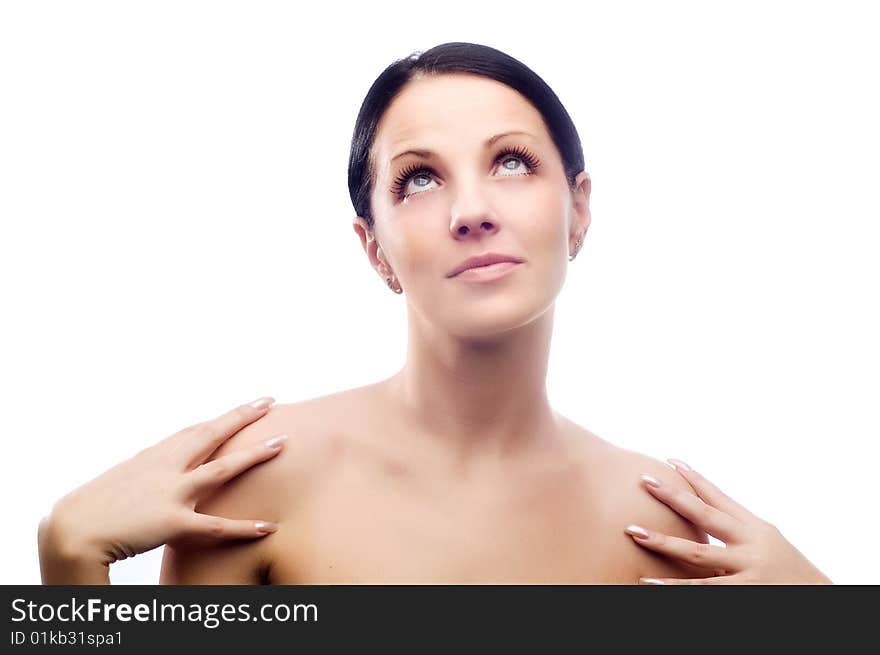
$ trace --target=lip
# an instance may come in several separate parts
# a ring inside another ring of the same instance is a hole
[[[494,281],[506,276],[523,264],[517,262],[505,261],[493,264],[466,269],[453,278],[457,280],[478,283]]]
[[[509,255],[490,252],[468,258],[462,262],[451,272],[446,277],[456,277],[464,271],[480,267],[488,267],[494,264],[498,264],[503,262],[522,263],[523,259]],[[502,267],[506,269],[511,267]]]

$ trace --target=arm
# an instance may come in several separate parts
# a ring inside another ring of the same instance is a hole
[[[159,584],[168,585],[256,585],[263,584],[264,572],[269,565],[259,545],[272,537],[267,537],[256,542],[242,543],[202,544],[194,543],[166,545],[163,556]]]
[[[659,502],[647,491],[643,488],[639,480],[639,474],[646,473],[679,490],[694,493],[689,484],[667,465],[651,457],[641,456],[637,467],[629,470],[630,484],[636,487],[632,502],[623,518],[623,527],[630,524],[636,524],[650,530],[704,544],[709,544],[709,539],[707,533],[669,507]],[[637,551],[635,555],[635,565],[632,575],[632,584],[638,584],[639,577],[660,578],[705,578],[715,576],[716,571],[694,565],[639,546],[633,542],[632,546]],[[624,534],[625,539],[632,541],[630,535]]]
[[[653,584],[834,584],[784,537],[776,526],[758,517],[726,494],[701,474],[677,459],[669,461],[676,466],[676,474],[690,486],[690,491],[674,484],[645,480],[644,488],[657,500],[686,518],[700,530],[704,530],[721,540],[721,545],[701,543],[660,532],[639,540],[640,545],[676,560],[699,565],[698,570],[711,570],[715,575],[693,575],[689,577],[662,577],[644,582]]]
[[[73,546],[56,512],[54,511],[41,520],[38,529],[38,545],[42,584],[47,585],[110,585],[109,563],[105,563],[99,552],[91,552],[85,548]]]
[[[289,408],[278,407],[261,421],[248,425],[226,442],[210,456],[209,461],[262,441],[279,432],[287,432],[290,436],[283,452],[276,457],[253,468],[231,480],[197,503],[193,510],[199,513],[235,518],[259,516],[278,524],[281,533],[284,529],[291,499],[283,490],[289,487],[294,467],[301,457],[301,450]],[[279,534],[272,534],[259,539],[215,540],[200,538],[173,541],[166,544],[163,556],[159,584],[184,585],[211,585],[228,584],[255,585],[264,584],[278,548]]]
[[[40,522],[37,536],[42,579],[45,584],[110,584],[109,567],[111,563],[151,550],[163,544],[180,542],[187,539],[238,540],[264,538],[270,531],[262,530],[260,522],[250,518],[236,519],[194,512],[193,507],[230,480],[275,457],[283,450],[284,436],[271,442],[244,444],[227,455],[221,454],[228,440],[259,419],[266,417],[273,400],[265,396],[252,403],[239,406],[213,419],[187,427],[126,459],[62,497]],[[216,460],[204,465],[204,459],[216,452]]]
[[[265,543],[272,535],[255,539],[224,540],[194,537],[168,543],[165,548],[159,584],[260,584],[263,571],[267,565]],[[48,585],[111,585],[109,570],[113,557],[99,548],[82,542],[61,500],[39,523],[38,542],[42,582]],[[265,487],[273,483],[264,472],[269,463],[265,462],[221,486],[213,495],[198,502],[194,511],[210,515],[244,519],[257,515],[276,522],[277,508],[265,501],[273,497]],[[230,439],[231,448],[221,447],[210,457],[209,461],[268,437],[268,433],[277,427],[257,425],[260,429],[250,429],[249,434],[259,433],[244,441],[237,436]]]
[[[704,578],[716,576],[717,572],[657,553],[637,546],[641,554],[638,572],[632,583],[637,584],[640,577],[656,578]],[[642,491],[649,500],[653,500],[653,510],[650,517],[644,519],[645,523],[638,523],[644,527],[658,531],[664,534],[689,540],[699,543],[708,544],[709,540],[707,533],[671,509],[651,498],[648,492]],[[645,472],[682,491],[693,492],[689,485],[669,468],[662,465]]]
[[[256,540],[250,539],[228,540],[190,539],[171,542],[165,546],[158,584],[183,585],[217,585],[226,584],[257,585],[262,583],[265,569],[270,565],[268,545],[275,535],[270,535]],[[269,501],[271,494],[261,493],[268,483],[264,471],[256,469],[238,484],[227,484],[208,500],[195,505],[195,512],[237,518],[251,516],[263,516],[274,522],[279,523],[276,507]]]

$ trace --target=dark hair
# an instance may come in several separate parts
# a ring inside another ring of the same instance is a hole
[[[375,171],[370,153],[377,127],[384,112],[410,81],[418,77],[448,73],[467,73],[479,75],[501,82],[517,91],[530,101],[542,116],[561,157],[569,186],[574,189],[575,178],[584,168],[584,157],[579,135],[568,113],[555,93],[540,76],[518,60],[496,49],[484,45],[462,42],[451,42],[436,46],[425,52],[417,51],[390,64],[372,84],[362,104],[357,117],[352,138],[348,171],[348,183],[350,195],[356,214],[364,218],[371,230],[374,222],[370,203],[370,199],[375,180]]]

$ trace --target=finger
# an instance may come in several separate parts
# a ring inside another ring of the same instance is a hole
[[[716,571],[740,570],[743,564],[737,560],[735,550],[711,544],[701,543],[649,530],[637,525],[629,525],[624,531],[631,536],[636,543],[651,550],[688,563]]]
[[[184,461],[187,469],[191,468],[200,464],[224,442],[249,424],[265,415],[274,402],[272,397],[263,397],[251,403],[239,406],[213,419],[197,425],[188,430],[185,438],[179,448],[180,456]]]
[[[744,523],[748,523],[759,519],[747,509],[732,499],[702,475],[695,471],[682,461],[675,459],[666,460],[691,486],[696,492],[698,496],[709,504],[733,516]]]
[[[726,513],[708,504],[692,493],[680,490],[644,473],[641,477],[642,484],[650,493],[681,515],[703,530],[727,543],[736,543],[746,538],[745,527],[743,523]]]
[[[639,578],[639,585],[715,585],[742,584],[733,576],[717,576],[713,577],[685,579],[673,578],[657,578],[643,577]]]
[[[273,457],[282,449],[284,442],[288,437],[286,433],[275,436],[263,442],[235,451],[199,466],[188,474],[190,485],[188,491],[188,499],[193,500],[202,496],[206,491],[216,488],[257,464]]]
[[[251,538],[264,536],[276,531],[278,527],[276,523],[265,521],[244,520],[232,519],[193,512],[188,519],[184,533],[188,537],[207,537],[219,539]]]

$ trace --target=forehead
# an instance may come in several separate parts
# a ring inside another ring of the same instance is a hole
[[[378,124],[373,150],[379,168],[387,166],[394,155],[410,147],[423,147],[442,150],[457,144],[482,145],[485,140],[496,133],[511,130],[523,130],[540,139],[550,139],[541,115],[527,99],[509,86],[485,77],[466,74],[444,74],[410,81],[386,110]]]

